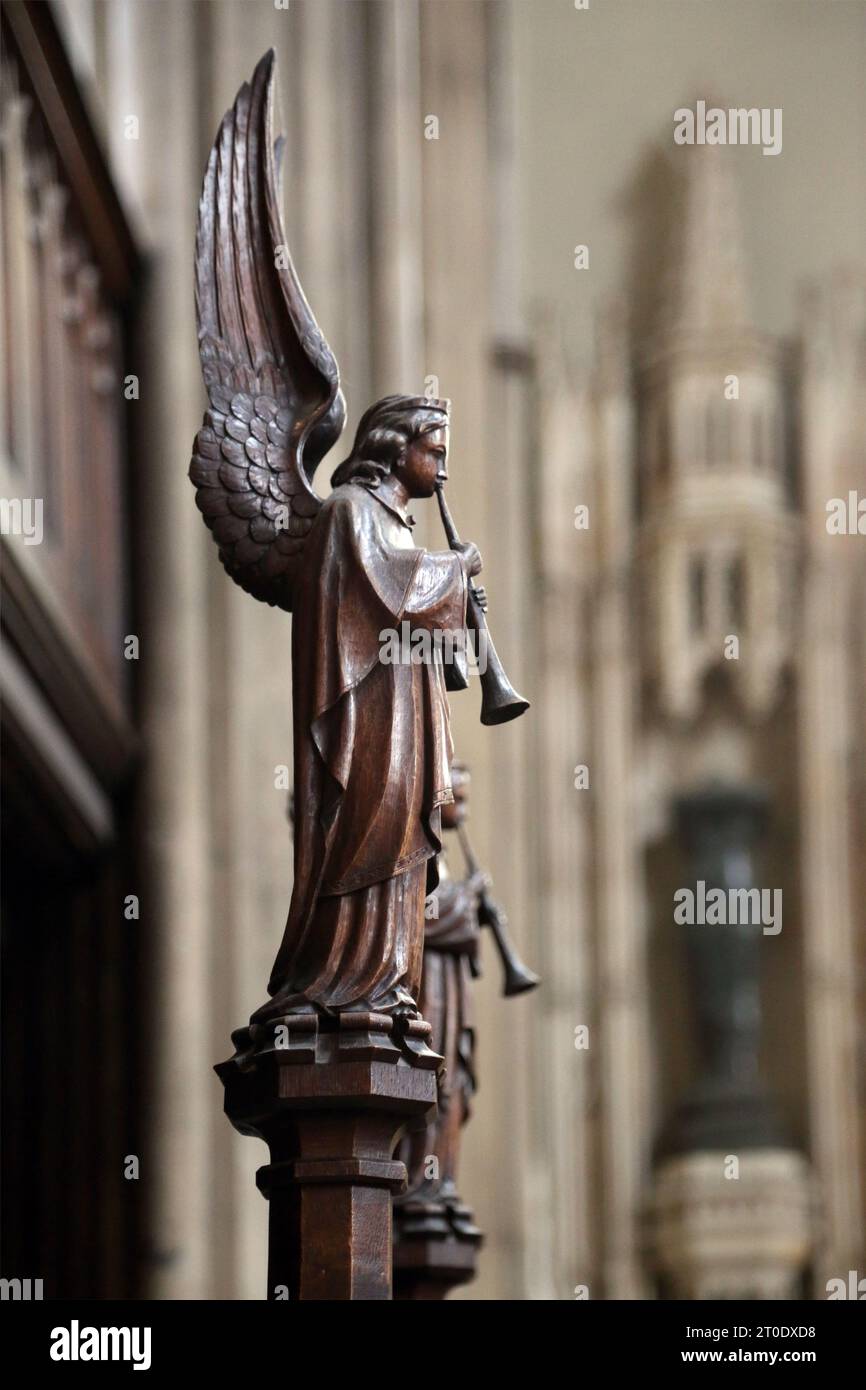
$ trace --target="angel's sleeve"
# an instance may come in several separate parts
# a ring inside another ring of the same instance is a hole
[[[446,630],[456,632],[466,627],[467,581],[465,567],[457,552],[424,552],[421,556],[406,596],[404,616],[413,627]]]
[[[369,612],[371,629],[377,636],[384,623],[398,624],[406,620],[415,628],[455,630],[466,628],[467,579],[463,561],[455,551],[431,552],[422,549],[395,545],[383,525],[381,504],[362,488],[349,488],[331,496],[317,534],[318,543],[313,569],[322,574],[335,563],[345,604],[357,616]]]
[[[438,919],[425,922],[425,941],[427,945],[433,944],[440,949],[454,948],[472,951],[476,947],[478,935],[477,897],[464,881],[447,879],[441,882],[437,890],[438,906]]]

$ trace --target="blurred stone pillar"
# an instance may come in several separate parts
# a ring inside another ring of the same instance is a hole
[[[693,921],[683,925],[687,972],[695,1010],[699,1056],[697,1078],[675,1110],[656,1147],[656,1170],[651,1212],[653,1257],[665,1292],[675,1298],[779,1299],[797,1297],[811,1244],[811,1192],[807,1160],[788,1143],[774,1105],[759,1078],[761,1034],[760,977],[765,925],[743,894],[756,889],[755,857],[767,814],[766,798],[754,788],[713,786],[678,800],[679,833],[690,863],[685,885],[694,893]],[[707,922],[699,904],[716,889],[725,893],[725,921]]]
[[[586,539],[594,538],[597,569],[593,596],[592,711],[594,738],[591,774],[595,790],[596,894],[603,911],[598,933],[598,996],[600,1116],[603,1205],[600,1296],[616,1299],[643,1298],[646,1292],[640,1252],[638,1221],[646,1160],[650,1082],[648,1025],[646,1005],[646,924],[643,893],[643,868],[638,841],[632,774],[637,761],[636,692],[632,671],[635,636],[634,620],[632,468],[635,454],[635,406],[631,388],[629,341],[624,304],[613,302],[601,316],[595,385],[598,453],[595,505]]]
[[[539,819],[526,833],[531,895],[526,953],[544,980],[531,1006],[528,1060],[532,1125],[523,1186],[528,1297],[571,1300],[580,1285],[597,1294],[598,1245],[593,1228],[595,1163],[593,1081],[598,1039],[593,1007],[592,882],[591,632],[588,620],[593,583],[593,554],[586,536],[574,530],[574,507],[586,503],[594,511],[591,404],[586,390],[575,386],[575,365],[567,359],[556,326],[548,319],[538,325],[535,436],[539,502],[534,519],[536,568],[531,589],[535,600],[535,642],[530,674],[533,681],[531,788],[527,804],[538,810]],[[580,767],[588,769],[589,783],[584,785]]]
[[[862,488],[862,454],[851,434],[851,422],[863,419],[866,394],[862,383],[863,297],[844,281],[809,298],[804,305],[800,416],[805,555],[797,660],[799,681],[797,754],[800,786],[806,1024],[810,1141],[823,1207],[814,1274],[814,1293],[824,1298],[829,1278],[847,1278],[849,1269],[862,1269],[864,1186],[862,1063],[858,1055],[863,905],[857,901],[852,863],[864,854],[853,833],[856,682],[852,679],[852,635],[857,625],[857,596],[847,566],[864,543],[861,537],[832,536],[827,529],[827,502],[832,497],[846,498],[849,486]]]
[[[499,0],[494,6],[478,6],[485,47],[479,51],[478,91],[487,101],[485,144],[472,145],[483,167],[488,222],[479,224],[486,235],[476,270],[488,299],[486,330],[489,336],[480,365],[485,372],[483,397],[473,409],[483,411],[484,457],[477,460],[460,448],[461,469],[472,469],[484,490],[482,524],[491,540],[479,536],[486,564],[482,579],[492,596],[491,628],[509,677],[521,692],[528,683],[533,708],[523,717],[492,731],[475,727],[472,737],[490,750],[483,791],[492,834],[490,868],[521,955],[536,969],[549,925],[535,889],[537,813],[548,804],[539,798],[536,751],[545,723],[538,701],[544,686],[534,658],[540,621],[534,572],[534,503],[542,489],[541,475],[532,470],[537,438],[535,361],[529,343],[520,283],[521,247],[519,165],[519,95],[516,88],[515,0]],[[480,1258],[483,1279],[496,1279],[503,1298],[541,1297],[547,1281],[556,1279],[549,1251],[540,1286],[527,1247],[551,1227],[536,1201],[547,1186],[547,1171],[539,1175],[537,1125],[539,1092],[549,1083],[549,1054],[535,1034],[540,1000],[554,984],[548,974],[535,994],[505,1003],[499,996],[499,968],[488,942],[484,1005],[479,1034],[480,1105],[470,1143],[475,1151],[473,1182],[463,1190],[473,1207],[490,1183],[484,1170],[488,1126],[503,1126],[504,1158],[486,1219],[485,1249]],[[472,689],[466,712],[470,722],[478,719],[478,689]],[[506,1092],[513,1098],[508,1108],[501,1105]],[[550,1148],[544,1143],[544,1162],[549,1164]]]
[[[374,398],[397,392],[420,395],[424,389],[422,243],[422,170],[424,146],[420,91],[420,24],[418,0],[373,0],[365,7],[368,23],[370,176],[371,180],[371,255],[370,264],[373,378]]]
[[[201,397],[196,345],[191,252],[201,171],[197,142],[195,5],[120,1],[104,8],[106,67],[106,136],[115,175],[142,219],[148,270],[139,316],[140,333],[126,370],[139,378],[139,398],[129,414],[135,465],[133,512],[141,575],[141,724],[144,741],[142,826],[146,876],[139,924],[150,978],[142,982],[154,1004],[146,1073],[149,1149],[141,1165],[149,1211],[145,1277],[151,1298],[208,1298],[213,1268],[210,1239],[213,1170],[212,1117],[219,1114],[219,1083],[210,1077],[213,992],[211,977],[212,919],[209,830],[207,573],[213,568],[210,544],[192,501],[186,470]]]

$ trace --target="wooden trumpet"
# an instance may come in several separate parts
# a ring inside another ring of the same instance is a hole
[[[503,967],[503,995],[511,996],[532,990],[540,983],[540,977],[522,962],[508,933],[507,918],[485,888],[479,896],[478,923],[491,929]],[[464,826],[461,822],[456,828],[470,877],[478,872],[478,864],[473,852]]]
[[[529,701],[516,692],[507,677],[489,632],[485,614],[480,604],[474,586],[470,583],[467,609],[469,626],[475,630],[478,642],[478,655],[485,669],[479,672],[482,693],[481,724],[495,725],[507,722],[523,714],[529,707]],[[460,545],[460,539],[446,502],[441,484],[437,484],[436,493],[443,525],[450,549]]]

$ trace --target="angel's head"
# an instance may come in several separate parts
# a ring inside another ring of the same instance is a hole
[[[447,478],[448,427],[450,402],[441,400],[394,395],[381,400],[371,407],[360,420],[351,454],[335,471],[331,480],[334,488],[357,479],[375,485],[390,475],[397,477],[410,497],[431,497],[437,484]]]

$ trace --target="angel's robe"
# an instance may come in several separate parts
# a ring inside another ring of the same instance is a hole
[[[443,664],[440,659],[383,661],[389,634],[421,630],[463,634],[466,618],[467,578],[464,561],[455,552],[431,553],[413,546],[410,519],[377,495],[375,485],[355,480],[336,489],[325,502],[307,539],[293,622],[295,805],[295,869],[293,894],[285,933],[270,980],[268,1015],[305,1009],[389,1011],[416,1007],[422,962],[425,896],[437,884],[436,856],[441,847],[440,805],[453,800],[449,767],[453,756]]]

